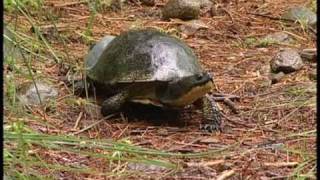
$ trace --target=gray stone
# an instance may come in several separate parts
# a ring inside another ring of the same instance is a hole
[[[293,7],[287,11],[282,15],[282,19],[285,19],[295,21],[307,22],[307,24],[315,28],[317,23],[317,17],[315,13],[309,9],[305,7]]]
[[[275,32],[277,33],[270,34],[263,38],[263,40],[268,41],[280,43],[290,43],[292,40],[290,36],[286,33],[282,32]]]
[[[154,6],[155,4],[155,0],[140,0],[141,3],[148,6]]]
[[[163,7],[162,11],[162,15],[164,19],[177,18],[184,20],[189,20],[198,18],[200,11],[200,2],[197,0],[169,0],[167,4]]]
[[[208,28],[206,24],[200,20],[191,20],[179,26],[180,31],[184,34],[189,35],[187,36],[195,34],[199,29],[206,29]]]
[[[43,103],[46,103],[56,98],[58,94],[57,90],[55,89],[51,86],[43,82],[36,82],[36,88],[34,84],[35,83],[30,82],[29,83],[23,84],[22,87],[19,88],[18,94],[18,98],[23,105],[32,105],[30,106],[40,105],[40,100],[41,99],[42,104]],[[37,86],[38,92],[36,89]],[[40,97],[40,98],[39,100],[39,95]]]
[[[303,62],[299,54],[296,50],[290,49],[282,49],[284,50],[280,50],[273,58],[270,63],[272,72],[277,73],[279,72],[288,73],[296,71],[302,68],[303,64]]]
[[[164,167],[151,164],[147,164],[139,163],[130,162],[129,164],[128,162],[127,168],[131,170],[137,171],[141,171],[146,173],[159,172],[166,170],[166,168]]]

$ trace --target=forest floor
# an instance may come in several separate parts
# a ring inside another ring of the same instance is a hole
[[[41,7],[5,9],[4,22],[21,37],[21,44],[30,49],[34,54],[30,53],[12,65],[6,61],[4,65],[4,91],[5,95],[4,118],[4,171],[7,177],[50,179],[214,179],[284,179],[288,178],[315,179],[316,163],[316,82],[310,78],[310,73],[316,70],[316,62],[305,62],[303,68],[287,75],[276,84],[269,85],[268,70],[272,57],[282,48],[291,48],[300,50],[308,48],[316,48],[316,36],[298,23],[286,22],[252,14],[265,13],[273,17],[278,17],[291,7],[299,5],[310,6],[305,0],[229,1],[221,2],[224,12],[213,17],[208,9],[202,9],[199,19],[206,25],[192,34],[184,34],[179,27],[185,21],[174,19],[167,21],[161,19],[161,9],[165,4],[166,0],[156,0],[156,5],[151,7],[132,2],[126,2],[120,11],[105,9],[93,11],[86,1],[56,0],[46,0]],[[87,111],[90,100],[73,95],[72,87],[68,87],[63,79],[69,71],[79,72],[90,45],[106,35],[117,35],[131,28],[144,28],[154,27],[180,38],[190,46],[198,57],[204,69],[213,74],[218,93],[237,95],[241,98],[233,103],[238,109],[238,113],[234,113],[229,107],[219,101],[219,107],[223,115],[222,132],[207,133],[199,130],[202,114],[192,107],[184,110],[180,120],[170,118],[160,122],[149,121],[124,115],[112,117],[104,121],[101,115]],[[16,93],[18,85],[31,80],[32,78],[50,83],[59,92],[55,102],[44,107],[23,108],[16,101]],[[287,44],[259,43],[258,39],[272,33],[285,31],[294,41]],[[31,70],[23,74],[24,68]],[[26,67],[25,59],[30,62]]]

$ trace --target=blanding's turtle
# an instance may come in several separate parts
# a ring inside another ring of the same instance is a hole
[[[192,49],[179,39],[153,29],[145,29],[143,30],[131,30],[123,33],[116,37],[107,36],[91,48],[85,59],[86,75],[86,81],[89,86],[93,86],[96,90],[103,91],[107,98],[103,101],[101,112],[104,116],[114,113],[119,112],[124,105],[129,102],[149,104],[163,108],[174,109],[180,109],[195,102],[201,102],[205,122],[201,125],[201,129],[212,131],[220,129],[220,123],[221,115],[213,99],[208,94],[213,87],[213,81],[212,76],[201,67]]]

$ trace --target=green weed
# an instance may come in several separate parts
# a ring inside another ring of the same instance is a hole
[[[43,0],[4,0],[4,8],[6,11],[13,12],[17,11],[16,7],[17,5],[18,4],[22,6],[27,7],[32,9],[37,10],[41,8],[43,4]]]

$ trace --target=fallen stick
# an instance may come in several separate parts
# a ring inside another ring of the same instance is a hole
[[[83,112],[81,111],[77,119],[73,128],[74,129],[76,129],[78,126],[83,114]]]
[[[221,160],[223,159],[219,160],[218,160],[206,162],[198,162],[194,163],[194,162],[187,163],[188,167],[192,167],[207,166],[213,166],[225,163],[225,160]]]
[[[227,171],[223,171],[222,174],[217,177],[217,180],[223,180],[228,178],[234,175],[235,173],[235,171],[233,170],[225,170]]]
[[[278,167],[276,168],[285,167],[294,167],[298,165],[298,162],[269,162],[271,163],[266,162],[265,161],[264,166],[273,167]]]
[[[238,114],[238,109],[237,109],[235,104],[228,98],[225,98],[223,101],[231,110],[233,113]]]
[[[271,19],[272,20],[278,20],[282,21],[280,20],[284,21],[293,22],[295,23],[297,21],[290,19],[284,18],[271,16],[269,15],[264,14],[252,13],[248,12],[247,14],[249,14],[262,17]],[[311,32],[312,30],[312,33],[316,34],[317,33],[316,30],[309,25],[308,24],[308,28]]]
[[[230,94],[216,93],[212,93],[212,96],[216,98],[220,97],[223,98],[227,98],[231,100],[233,99],[238,100],[240,99],[240,96]]]
[[[253,128],[254,126],[250,124],[248,124],[242,121],[242,122],[235,120],[232,119],[225,115],[226,114],[221,113],[221,115],[229,121],[235,124],[238,124],[244,126],[244,127]]]
[[[81,1],[77,2],[70,2],[62,4],[54,4],[55,9],[56,8],[59,8],[69,6],[73,6],[85,3],[87,3],[87,1]]]
[[[112,115],[107,116],[100,120],[82,129],[72,134],[75,135],[76,135],[88,130],[97,125],[103,121],[104,121],[116,115],[114,114],[110,114]]]
[[[221,101],[225,103],[231,110],[233,113],[238,114],[238,109],[237,109],[235,104],[231,101],[232,99],[239,100],[240,98],[239,96],[226,94],[216,93],[214,93],[210,96],[212,97],[214,101]]]

